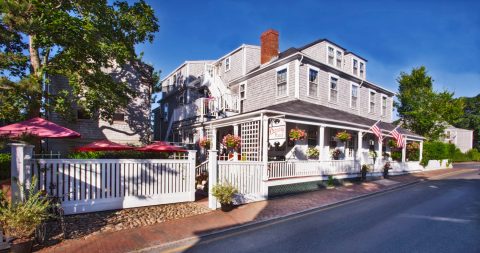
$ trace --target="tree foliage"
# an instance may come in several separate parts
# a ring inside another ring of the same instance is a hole
[[[399,117],[402,122],[404,127],[418,134],[426,137],[430,139],[435,140],[439,138],[443,132],[447,124],[454,124],[463,115],[463,100],[453,99],[454,93],[446,91],[436,92],[433,89],[433,78],[427,74],[426,67],[413,68],[410,74],[402,72],[397,79],[399,86],[399,90],[397,96],[398,100],[395,104]]]
[[[116,81],[103,70],[137,61],[138,57],[134,48],[137,43],[152,42],[159,27],[153,9],[142,0],[129,5],[126,1],[117,1],[111,4],[104,0],[93,1],[43,0],[2,0],[0,4],[0,100],[2,104],[0,111],[0,120],[12,120],[27,115],[27,117],[39,116],[41,109],[54,111],[65,114],[73,103],[78,104],[91,113],[98,113],[101,118],[111,120],[116,109],[127,105],[134,93],[126,83]],[[51,94],[45,88],[54,76],[65,76],[69,82],[69,88],[58,88],[59,92]]]
[[[465,105],[464,114],[458,121],[454,126],[461,128],[469,129],[474,130],[474,139],[473,137],[474,146],[480,151],[480,94],[476,95],[478,96],[472,97],[464,97],[459,99],[463,101]]]

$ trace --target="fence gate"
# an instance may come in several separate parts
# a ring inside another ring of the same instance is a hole
[[[195,154],[190,152],[188,160],[152,159],[95,159],[91,160],[75,159],[33,159],[30,163],[32,176],[36,177],[38,189],[46,191],[49,195],[58,196],[61,200],[66,214],[82,213],[162,204],[191,201],[195,201]]]

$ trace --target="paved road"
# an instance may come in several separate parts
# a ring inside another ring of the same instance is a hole
[[[478,169],[434,181],[427,181],[400,189],[337,206],[300,215],[283,220],[279,220],[210,237],[204,238],[189,248],[176,248],[181,252],[319,252],[423,252],[480,252],[480,174]]]

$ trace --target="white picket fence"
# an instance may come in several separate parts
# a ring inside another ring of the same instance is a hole
[[[50,195],[60,197],[66,214],[82,213],[170,203],[190,201],[195,201],[195,160],[191,161],[190,156],[189,159],[180,160],[158,159],[95,159],[91,160],[75,159],[31,159],[31,174],[36,176],[39,189],[47,191]]]
[[[268,179],[280,179],[297,177],[316,176],[344,174],[360,173],[360,164],[358,161],[348,160],[333,160],[331,161],[284,161],[268,162]]]
[[[230,184],[236,188],[239,192],[237,202],[246,203],[264,199],[262,196],[262,184],[264,184],[263,178],[263,172],[264,164],[260,162],[240,161],[218,161],[218,179],[217,183],[224,184]]]

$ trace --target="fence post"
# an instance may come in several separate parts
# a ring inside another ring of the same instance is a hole
[[[196,162],[196,150],[188,150],[188,161],[190,170],[189,171],[189,177],[190,179],[188,183],[193,189],[191,192],[190,201],[195,201],[195,195],[196,189],[195,180],[196,172],[195,174]]]
[[[269,119],[263,115],[262,116],[262,145],[261,143],[262,151],[262,162],[263,164],[261,186],[261,191],[263,199],[267,199],[268,197],[268,146],[269,142],[268,137],[269,123]]]
[[[217,207],[217,202],[216,198],[212,196],[212,192],[213,186],[215,186],[217,183],[218,162],[217,157],[217,150],[213,150],[209,150],[208,175],[209,176],[208,181],[208,204],[209,208],[214,209],[218,208]]]
[[[12,202],[16,202],[23,201],[25,197],[24,194],[25,190],[29,187],[31,179],[31,173],[29,160],[32,158],[33,146],[21,143],[10,143],[9,146],[11,146],[11,190]],[[24,189],[20,189],[21,186]]]

